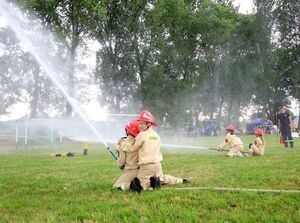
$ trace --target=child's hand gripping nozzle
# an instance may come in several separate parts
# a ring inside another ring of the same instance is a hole
[[[219,152],[221,152],[225,150],[221,147],[210,147],[207,149],[211,150],[215,150]]]
[[[106,148],[111,154],[114,158],[116,161],[118,159],[118,155],[114,152],[107,146]],[[120,166],[119,168],[122,170],[124,170],[124,167],[126,166]]]

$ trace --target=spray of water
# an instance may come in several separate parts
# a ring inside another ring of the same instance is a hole
[[[170,144],[162,144],[162,146],[167,147],[178,148],[193,149],[208,149],[207,147],[195,146],[180,145]]]
[[[11,4],[8,4],[5,0],[0,2],[0,13],[6,20],[11,29],[13,30],[16,36],[25,49],[29,51],[42,68],[47,75],[56,86],[63,94],[74,110],[80,117],[89,127],[98,138],[110,151],[115,158],[115,156],[101,136],[96,129],[88,119],[81,108],[79,103],[77,100],[70,96],[67,90],[67,84],[64,84],[63,81],[57,81],[62,78],[58,75],[63,73],[62,69],[64,66],[63,62],[63,58],[58,57],[55,52],[52,52],[53,47],[49,46],[49,45],[57,43],[57,41],[53,35],[48,31],[44,29],[39,25],[33,23],[38,19],[34,18],[29,21],[24,16],[19,9]],[[56,55],[54,58],[53,55]]]

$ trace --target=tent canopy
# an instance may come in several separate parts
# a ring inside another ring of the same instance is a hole
[[[295,117],[293,121],[293,125],[297,128],[300,129],[300,124],[299,115]]]
[[[273,128],[273,124],[271,120],[267,120],[260,118],[256,118],[251,120],[246,124],[246,134],[254,134],[255,130],[255,129],[259,128],[264,129],[266,133],[269,133]]]
[[[261,118],[255,118],[257,119],[253,119],[248,122],[247,125],[249,124],[250,125],[260,125],[264,124],[264,120]]]

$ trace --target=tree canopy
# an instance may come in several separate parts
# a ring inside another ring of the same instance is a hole
[[[80,45],[84,44],[86,39],[100,43],[100,47],[96,54],[96,62],[94,69],[94,81],[100,89],[99,103],[113,112],[138,112],[143,109],[149,109],[157,118],[159,122],[176,130],[191,124],[198,124],[199,116],[217,120],[220,126],[230,123],[240,126],[240,118],[246,114],[249,107],[254,107],[265,118],[274,120],[279,106],[289,104],[289,95],[300,100],[299,47],[300,8],[298,1],[276,0],[255,0],[255,14],[240,14],[230,1],[196,0],[153,0],[149,1],[139,0],[130,1],[112,0],[95,1],[91,0],[53,0],[41,1],[31,0],[21,1],[13,0],[17,5],[27,12],[34,13],[41,23],[63,40],[71,60],[66,64],[68,68],[69,94],[75,97],[76,71],[80,62],[76,56]],[[66,107],[62,106],[63,100],[53,96],[47,98],[48,103],[38,103],[36,99],[46,95],[53,95],[54,91],[46,83],[38,64],[26,53],[20,53],[20,49],[14,44],[10,43],[13,39],[12,35],[8,36],[1,28],[1,47],[5,51],[0,56],[1,70],[1,114],[5,113],[10,105],[14,104],[23,93],[24,83],[20,80],[27,75],[31,75],[30,81],[26,82],[32,86],[27,92],[32,117],[45,114],[52,100],[60,100],[57,109],[68,116],[73,113],[68,102]]]

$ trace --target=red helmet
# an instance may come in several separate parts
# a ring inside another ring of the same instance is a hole
[[[152,126],[157,126],[156,122],[155,124],[155,119],[153,115],[148,111],[144,110],[146,111],[142,111],[139,116],[137,120],[138,121],[143,121],[148,122],[152,124]]]
[[[231,124],[229,124],[226,128],[227,131],[234,131],[234,126]]]
[[[256,135],[263,135],[264,133],[265,132],[261,129],[256,129],[255,132]]]
[[[139,124],[137,120],[134,120],[129,123],[130,124],[125,125],[125,128],[131,135],[136,136],[138,135],[140,131],[139,128]]]

